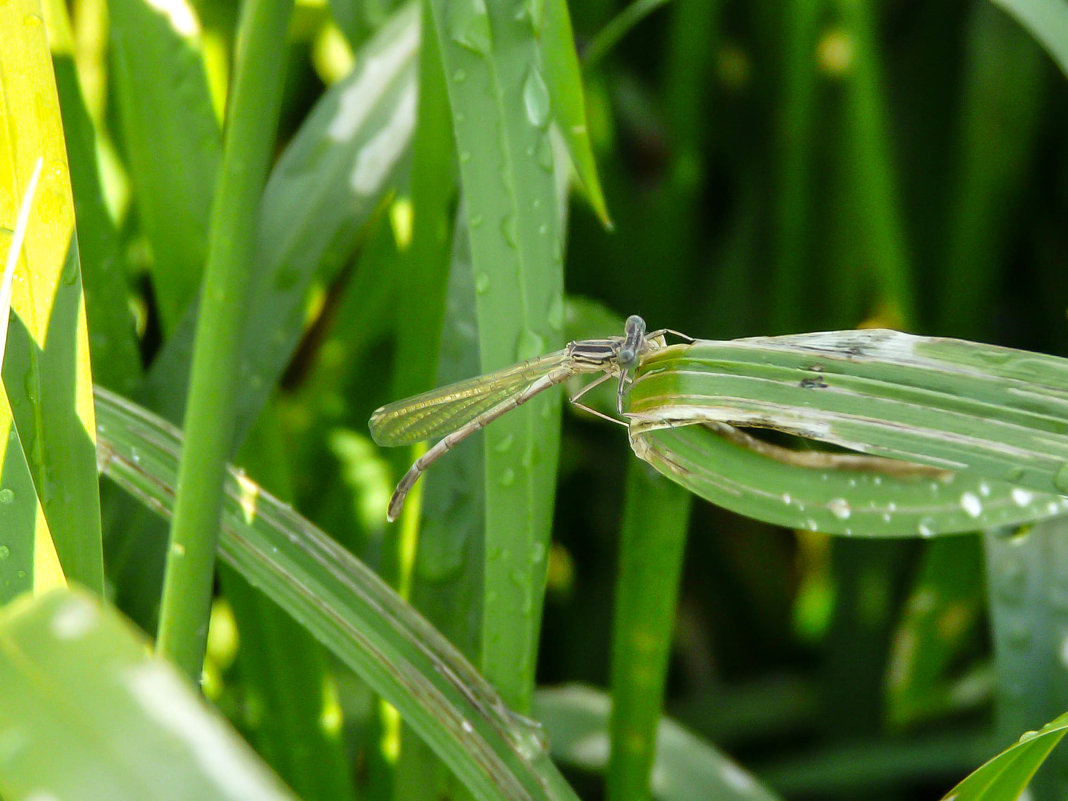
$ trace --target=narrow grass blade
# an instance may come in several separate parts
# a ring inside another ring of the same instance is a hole
[[[979,537],[940,538],[926,547],[920,567],[893,639],[886,672],[886,718],[892,727],[901,729],[977,706],[987,699],[989,690],[988,669],[973,669],[960,673],[958,662],[976,636],[984,616],[984,575]]]
[[[673,640],[690,505],[690,495],[641,463],[633,460],[628,467],[613,625],[611,672],[612,707],[611,724],[611,754],[607,776],[607,798],[616,801],[643,797],[648,793],[657,745],[657,733],[662,716],[669,654]]]
[[[27,461],[14,422],[6,393],[0,393],[0,431],[5,432],[0,455],[0,587],[0,605],[27,590],[43,591],[65,583],[61,567],[35,490]],[[20,205],[13,233],[6,254],[6,262],[0,287],[0,362],[5,352],[11,300],[11,285],[21,252],[44,160],[38,158]]]
[[[849,0],[836,0],[837,7],[852,43],[846,97],[847,129],[846,134],[849,153],[850,199],[859,206],[858,230],[851,233],[861,244],[860,259],[870,266],[871,274],[868,280],[876,295],[877,308],[864,310],[870,316],[874,314],[894,325],[903,325],[915,319],[912,269],[892,145],[892,131],[876,30],[878,7],[869,3],[854,3]]]
[[[1042,52],[1025,32],[988,2],[971,7],[968,27],[964,86],[956,138],[952,149],[955,163],[951,193],[945,207],[949,210],[940,275],[945,276],[938,304],[937,331],[957,336],[974,337],[989,329],[989,309],[996,305],[999,293],[999,270],[1014,227],[1002,212],[1025,193],[1034,152],[1037,148],[1048,73]],[[992,125],[1000,130],[996,144],[990,136]]]
[[[603,225],[611,228],[611,221],[599,178],[589,135],[581,70],[575,48],[575,42],[566,0],[548,0],[543,7],[544,19],[541,37],[541,54],[555,119],[566,146],[584,194]]]
[[[510,714],[492,687],[447,641],[369,569],[331,539],[235,471],[228,472],[220,556],[285,609],[397,710],[480,800],[511,799],[574,799],[544,752],[540,731],[529,721]],[[158,513],[168,515],[172,509],[177,460],[182,445],[178,433],[160,419],[98,387],[104,472]]]
[[[944,796],[944,801],[996,801],[1019,798],[1031,779],[1053,749],[1068,732],[1068,713],[1047,724],[1037,731],[1027,732],[1014,744],[976,770]]]
[[[984,542],[991,635],[994,647],[996,680],[995,688],[997,729],[1003,742],[1009,742],[1064,711],[1068,690],[1068,677],[1064,670],[1065,631],[1061,613],[1065,582],[1064,566],[1068,557],[1068,518],[1062,516],[1017,532],[998,530],[985,532]],[[1060,749],[1049,757],[1049,768],[1036,776],[1032,788],[1035,798],[1058,798],[1064,795],[1064,772],[1068,754]]]
[[[587,70],[593,69],[625,35],[651,13],[666,4],[670,0],[633,0],[597,33],[586,48],[584,56],[584,65]]]
[[[72,197],[58,100],[40,7],[35,0],[18,0],[0,6],[0,151],[0,218],[11,223],[36,160],[43,159],[41,182],[25,234],[22,261],[12,290],[11,316],[4,362],[4,383],[28,464],[61,564],[68,577],[99,593],[103,590],[99,497],[95,466],[95,437],[89,356]],[[24,491],[18,501],[33,505],[32,496]]]
[[[55,71],[69,161],[72,188],[77,205],[76,217],[80,262],[85,298],[94,381],[123,393],[132,392],[141,383],[142,371],[126,284],[126,266],[117,231],[105,203],[96,146],[97,135],[83,99],[79,79],[89,80],[85,72],[76,75],[67,6],[60,0],[46,0],[45,15]]]
[[[178,495],[172,520],[156,646],[192,677],[199,677],[203,663],[222,495],[221,481],[232,446],[236,397],[241,393],[236,373],[241,354],[241,333],[245,328],[255,244],[255,223],[271,159],[282,96],[285,60],[277,56],[284,51],[293,0],[246,0],[238,32],[238,57],[227,119],[225,151],[213,204],[211,234],[190,376],[189,399],[185,417],[187,439],[180,466]]]
[[[523,4],[518,10],[503,0],[431,0],[436,34],[442,47],[473,257],[483,373],[550,351],[563,342],[562,250],[549,129],[552,115],[551,98],[540,59],[538,38],[544,22],[541,4]],[[487,675],[515,707],[525,709],[533,688],[536,643],[546,563],[528,555],[547,551],[558,448],[559,395],[547,393],[488,427],[484,437],[486,497],[486,597],[495,599],[485,607],[483,665]]]
[[[481,634],[481,589],[484,512],[482,501],[483,445],[472,438],[449,453],[450,467],[433,475],[423,489],[418,547],[413,566],[409,594],[411,604],[473,663],[478,664]],[[479,372],[477,333],[468,322],[474,317],[475,290],[464,211],[458,209],[453,234],[446,311],[436,384],[441,385]],[[438,760],[427,759],[429,747],[409,730],[402,732],[402,750],[395,777],[395,799],[429,801],[455,794],[455,780]],[[470,609],[468,614],[456,615],[457,608]]]
[[[780,524],[846,534],[921,536],[1045,518],[1065,511],[1063,466],[1068,458],[1067,389],[1068,361],[1056,357],[960,341],[917,337],[886,331],[853,331],[697,344],[669,348],[646,359],[631,393],[632,441],[638,454],[708,499],[749,515]],[[891,462],[822,464],[819,459],[750,438],[723,424],[771,428],[867,453],[929,466],[911,475]]]
[[[140,221],[152,249],[152,272],[155,295],[165,331],[171,332],[196,294],[203,273],[209,235],[209,217],[222,151],[220,130],[213,111],[199,41],[200,25],[192,5],[182,0],[163,6],[140,0],[117,0],[109,4],[111,67],[126,154]]]
[[[778,797],[710,744],[687,730],[671,719],[665,718],[659,722],[651,792],[656,801],[703,801],[710,798],[725,801],[773,801]],[[571,686],[537,691],[534,709],[545,724],[555,756],[560,762],[588,771],[603,771],[607,765],[608,725],[611,701],[606,694],[586,687]]]
[[[184,798],[284,800],[294,798],[235,732],[207,705],[171,665],[150,656],[144,640],[117,612],[83,593],[57,590],[43,597],[12,604],[0,617],[0,738],[8,745],[0,751],[0,790],[6,798],[75,798],[92,801],[135,798],[153,801],[175,798],[176,788]]]
[[[783,59],[780,106],[775,143],[777,175],[773,214],[774,231],[771,294],[771,322],[774,332],[796,331],[803,325],[806,310],[805,295],[812,238],[810,223],[813,216],[812,174],[819,139],[817,132],[818,92],[816,48],[821,17],[826,10],[823,0],[789,0],[784,4]]]
[[[397,347],[392,385],[395,398],[408,397],[434,386],[446,306],[445,302],[449,277],[449,248],[457,183],[455,167],[455,146],[452,134],[446,81],[440,48],[432,33],[433,25],[429,4],[423,3],[420,30],[418,97],[412,146],[409,209],[412,215],[410,241],[399,243],[404,261],[398,267],[396,302],[396,327]]]

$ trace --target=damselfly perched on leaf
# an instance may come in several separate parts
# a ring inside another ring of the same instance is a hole
[[[399,516],[406,495],[424,471],[451,448],[502,415],[523,404],[539,393],[576,375],[598,373],[604,374],[571,398],[573,403],[589,390],[612,377],[618,377],[617,411],[622,414],[623,398],[633,372],[644,354],[665,347],[664,334],[676,333],[667,328],[647,333],[645,321],[636,314],[627,319],[623,336],[575,341],[560,350],[485,375],[455,383],[381,407],[371,416],[369,424],[374,442],[384,446],[406,445],[445,435],[414,463],[399,483],[389,503],[387,517],[392,522]]]

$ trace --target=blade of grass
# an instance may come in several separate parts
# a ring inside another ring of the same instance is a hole
[[[0,619],[0,738],[17,745],[0,751],[0,790],[6,798],[75,798],[92,801],[127,798],[161,801],[175,797],[227,799],[250,798],[275,801],[294,798],[229,727],[168,664],[149,655],[144,638],[113,610],[80,592],[55,591],[43,597],[9,606]]]
[[[6,393],[0,393],[0,431],[6,432],[0,452],[0,557],[0,606],[23,592],[33,590],[42,591],[66,584],[33,482],[29,467],[14,421]],[[38,157],[22,199],[6,254],[2,283],[0,287],[0,362],[5,351],[10,309],[12,283],[21,252],[44,160]]]
[[[1005,214],[1005,208],[1015,208],[1030,176],[1029,165],[1035,148],[1046,80],[1041,52],[1026,34],[986,3],[973,7],[969,28],[967,68],[957,144],[953,149],[957,162],[953,192],[947,204],[951,211],[944,248],[943,287],[939,304],[938,331],[957,336],[975,337],[987,333],[990,323],[989,310],[996,307],[1000,265],[1015,216]]]
[[[204,269],[213,195],[221,158],[221,136],[212,106],[199,43],[199,23],[191,6],[183,0],[178,0],[164,7],[140,0],[116,0],[109,4],[111,71],[115,89],[124,148],[141,225],[151,247],[153,287],[164,331],[171,332],[196,294]]]
[[[545,16],[541,38],[541,56],[553,109],[553,115],[566,146],[583,192],[602,224],[608,228],[612,226],[599,178],[589,136],[581,72],[566,0],[548,0],[544,7]]]
[[[633,460],[628,467],[620,550],[620,565],[615,594],[611,666],[612,713],[610,726],[611,753],[607,776],[607,799],[614,801],[648,796],[662,714],[668,663],[675,626],[679,583],[682,569],[691,497],[684,490],[652,472],[646,465]]]
[[[502,0],[430,1],[445,65],[475,272],[482,372],[486,372],[550,350],[561,338],[563,324],[562,251],[548,127],[551,119],[550,93],[539,62],[538,39],[543,21],[539,4],[521,6],[520,13]],[[546,562],[531,554],[546,554],[559,440],[559,396],[547,393],[502,419],[485,432],[486,531],[485,604],[483,666],[486,674],[515,708],[525,710],[531,695]]]
[[[965,682],[975,678],[974,671],[957,680],[958,672],[950,673],[976,635],[984,608],[982,602],[984,579],[980,546],[977,537],[941,538],[927,547],[892,645],[886,680],[886,718],[890,725],[900,730],[975,705],[979,700],[976,693],[968,694],[961,691]]]
[[[481,443],[469,439],[450,453],[451,467],[426,484],[423,497],[419,547],[414,561],[410,594],[412,604],[473,663],[478,663],[480,649],[484,526],[482,495],[483,456]],[[444,331],[435,386],[439,386],[479,373],[478,335],[469,322],[474,316],[475,291],[468,236],[461,208],[454,228]],[[406,730],[402,736],[402,750],[396,773],[395,796],[399,800],[448,798],[455,792],[454,781],[436,760],[428,759],[429,746]]]
[[[195,340],[186,422],[187,438],[179,472],[181,488],[172,522],[161,606],[157,648],[196,681],[203,664],[217,534],[222,503],[222,476],[233,441],[240,335],[245,325],[255,241],[255,222],[274,141],[283,88],[285,39],[293,0],[245,0],[237,39],[242,42],[235,73],[221,174],[212,213],[212,226],[198,328]]]
[[[896,326],[906,325],[915,319],[911,271],[894,167],[891,132],[879,55],[880,50],[875,31],[879,6],[871,3],[856,3],[851,0],[835,0],[844,24],[853,42],[851,71],[848,78],[846,102],[849,128],[847,135],[850,151],[851,195],[861,211],[863,227],[859,233],[864,237],[864,254],[872,272],[871,278],[878,306],[868,312]]]
[[[631,391],[632,443],[643,458],[652,457],[660,468],[709,499],[763,519],[797,527],[842,533],[925,536],[1062,514],[1061,469],[1068,451],[1068,428],[1064,424],[1066,359],[954,340],[930,339],[883,331],[859,331],[733,341],[670,348],[646,359]],[[723,423],[769,427],[865,452],[958,472],[951,475],[903,476],[861,468],[826,469],[797,463],[761,444],[738,439]],[[694,423],[707,423],[728,439]]]
[[[528,720],[511,714],[489,683],[447,641],[366,566],[330,538],[233,469],[227,473],[223,531],[219,544],[220,556],[287,611],[399,712],[479,799],[498,801],[502,798],[571,801],[576,798],[548,759],[540,731]],[[173,508],[176,467],[182,445],[179,433],[159,418],[99,387],[97,393],[105,474],[158,513],[168,516]]]
[[[586,70],[592,70],[618,42],[648,15],[670,1],[668,0],[634,0],[599,31],[586,48],[583,57],[583,65]]]
[[[103,592],[103,577],[98,483],[95,474],[95,427],[91,390],[92,385],[72,195],[55,81],[39,4],[34,0],[15,0],[0,8],[0,219],[13,221],[26,181],[39,157],[44,164],[39,191],[26,231],[23,262],[14,284],[3,373],[5,387],[34,483],[65,575],[96,592]],[[24,492],[19,500],[33,506],[33,497]]]
[[[73,58],[71,36],[65,3],[48,0],[44,9],[55,71],[75,202],[79,252],[89,330],[89,343],[95,381],[123,393],[131,393],[140,382],[142,370],[126,286],[126,269],[115,226],[106,207],[99,175],[94,129],[83,100]]]
[[[1068,731],[1068,715],[1063,715],[1034,732],[1028,732],[1017,742],[987,762],[971,774],[944,796],[944,801],[996,801],[1019,798],[1027,787],[1030,780],[1052,750]]]
[[[792,332],[804,325],[806,305],[805,289],[810,237],[811,172],[814,162],[817,128],[817,71],[816,48],[818,29],[825,7],[822,0],[789,0],[785,4],[783,69],[776,135],[777,177],[778,186],[775,194],[771,324],[773,331]]]
[[[1064,561],[1068,553],[1065,536],[1068,531],[1068,519],[1062,516],[1016,533],[1008,530],[986,531],[984,536],[987,576],[987,596],[997,675],[996,696],[997,728],[1003,742],[1012,742],[1025,732],[1036,729],[1068,707],[1068,679],[1063,668],[1065,633],[1061,610],[1065,588]],[[1064,768],[1067,756],[1063,750],[1049,757],[1050,767],[1035,777],[1031,790],[1037,800],[1064,797]]]

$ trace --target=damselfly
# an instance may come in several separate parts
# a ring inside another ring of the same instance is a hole
[[[673,331],[665,329],[647,333],[643,318],[633,315],[627,319],[623,336],[575,341],[558,351],[471,379],[455,383],[381,407],[372,416],[369,423],[372,436],[377,444],[385,446],[407,445],[442,435],[446,435],[416,460],[397,486],[388,506],[387,517],[392,522],[399,516],[405,497],[424,471],[454,446],[502,415],[523,404],[539,393],[576,375],[601,372],[601,376],[570,399],[574,402],[595,386],[612,377],[618,377],[617,410],[622,415],[624,396],[633,371],[645,353],[664,347],[664,335]]]

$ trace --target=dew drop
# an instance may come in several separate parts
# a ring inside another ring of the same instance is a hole
[[[500,484],[505,487],[509,487],[515,484],[515,471],[511,468],[505,468],[500,475]]]
[[[469,226],[472,228],[476,228],[481,226],[484,220],[483,215],[472,215],[469,221]]]
[[[494,445],[494,450],[499,453],[506,453],[511,449],[514,442],[514,435],[510,433]]]
[[[929,517],[925,517],[920,519],[917,525],[917,531],[920,536],[926,538],[932,537],[935,532],[935,521]]]
[[[509,213],[504,216],[501,221],[501,232],[507,244],[513,248],[517,247],[518,239],[517,221],[514,214]]]
[[[537,150],[537,162],[541,168],[548,172],[552,172],[554,165],[554,161],[551,143],[549,137],[547,135],[540,137]]]
[[[0,489],[0,504],[4,504],[4,505],[12,503],[15,497],[15,494],[13,490],[9,488]]]
[[[1068,493],[1068,463],[1064,463],[1060,468],[1054,478],[1054,485],[1063,493]]]
[[[973,519],[977,518],[981,515],[983,510],[981,500],[977,494],[970,492],[964,492],[960,498],[960,505],[966,514]]]
[[[10,555],[10,550],[8,546],[4,545],[0,545],[0,560],[6,560]]]
[[[544,339],[536,332],[530,329],[524,329],[519,335],[516,346],[516,353],[517,359],[521,361],[535,357],[545,352],[546,348]]]
[[[456,70],[453,74],[453,80],[458,83],[461,83],[465,81],[467,77],[467,74],[465,70],[461,68]]]
[[[788,493],[783,493],[781,497],[784,504],[789,505],[792,503],[792,496]]]
[[[827,507],[832,514],[837,518],[841,520],[847,520],[851,515],[851,509],[849,504],[844,498],[836,498],[831,500],[827,503]]]
[[[565,323],[565,308],[563,295],[557,292],[550,303],[547,315],[547,321],[550,327],[556,331],[562,331]]]
[[[533,67],[528,72],[524,82],[523,91],[523,98],[527,116],[530,122],[540,130],[547,126],[550,115],[550,98],[548,89],[538,69]]]
[[[462,163],[466,163],[470,161],[471,155],[469,151],[461,151],[459,154],[459,161]]]
[[[450,38],[465,48],[481,55],[489,54],[491,37],[490,25],[484,0],[472,0],[468,2],[450,3],[446,5],[446,25]]]
[[[1012,499],[1015,504],[1021,507],[1025,507],[1031,503],[1033,499],[1033,494],[1028,490],[1018,487],[1012,488],[1011,495]]]
[[[475,282],[475,289],[478,294],[485,294],[489,290],[491,281],[489,275],[484,272],[480,272],[476,275]]]

